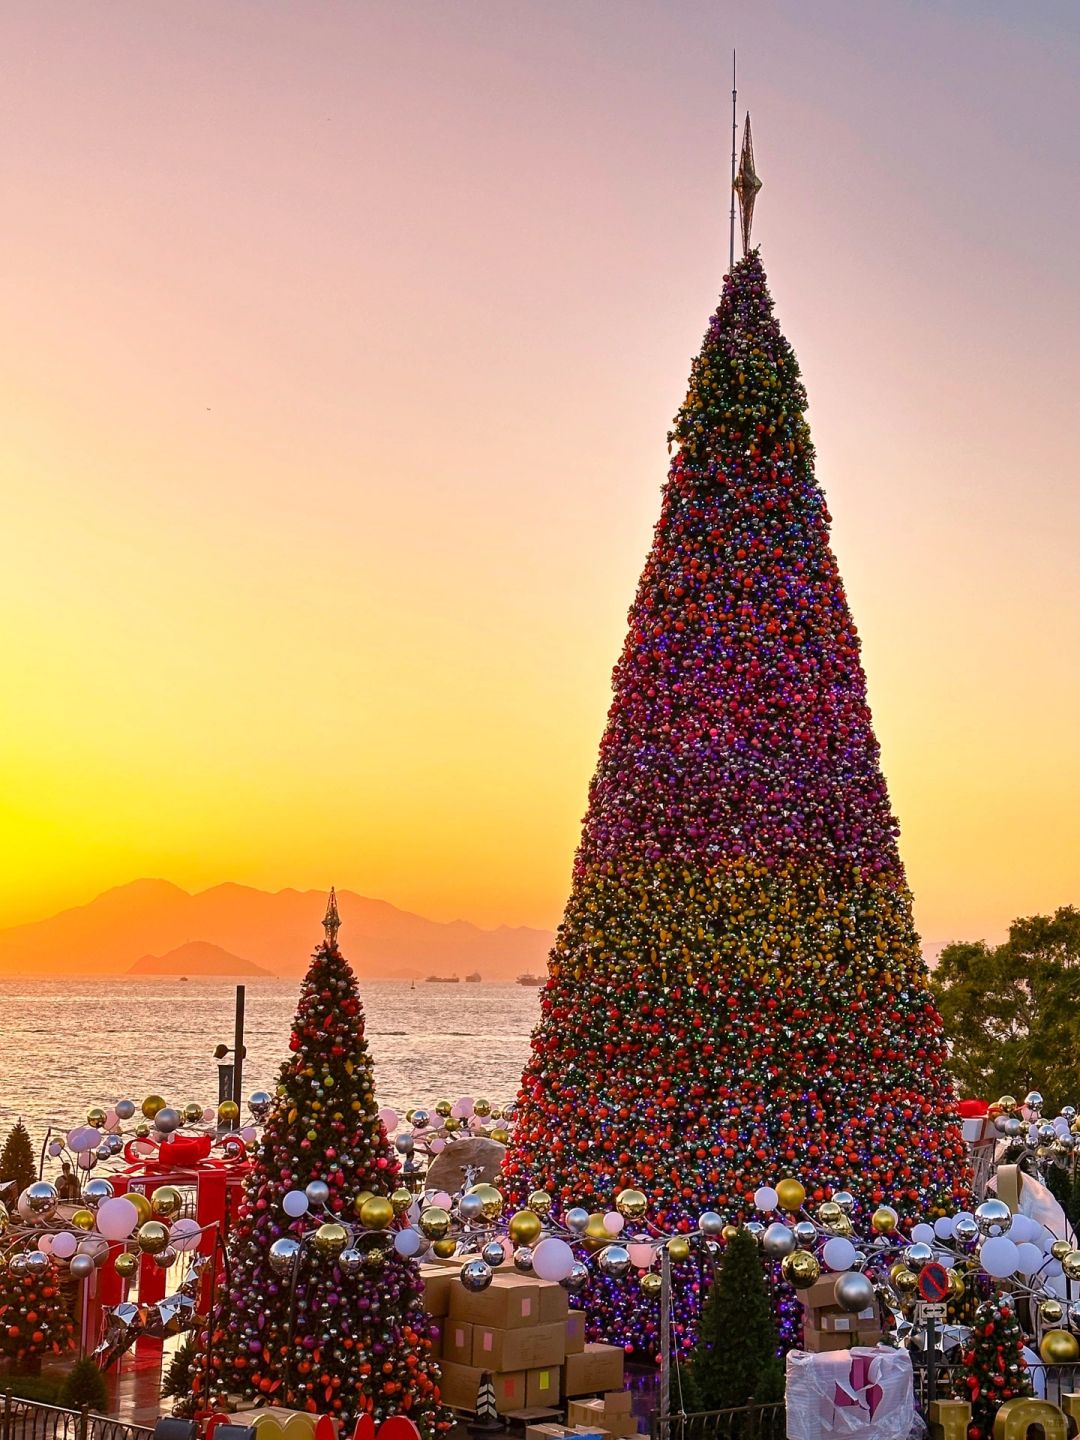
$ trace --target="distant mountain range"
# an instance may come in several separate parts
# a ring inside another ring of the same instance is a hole
[[[50,975],[124,973],[137,966],[145,973],[253,974],[227,967],[252,965],[289,978],[302,974],[322,936],[321,922],[326,903],[326,892],[288,889],[272,893],[230,883],[192,894],[167,881],[143,879],[109,890],[87,904],[39,921],[0,930],[0,975]],[[397,908],[387,902],[339,890],[338,901],[342,919],[340,946],[359,974],[373,978],[422,979],[431,974],[479,972],[486,981],[509,981],[525,970],[543,974],[554,938],[551,932],[525,927],[481,928],[466,921],[439,923]],[[205,964],[222,968],[143,970],[145,964],[172,964],[176,950],[203,955]],[[216,947],[220,954],[216,962],[210,952]]]

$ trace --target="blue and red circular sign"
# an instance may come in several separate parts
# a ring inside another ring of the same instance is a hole
[[[947,1268],[938,1262],[930,1262],[923,1266],[918,1275],[917,1285],[919,1294],[922,1300],[929,1303],[939,1303],[945,1301],[950,1292],[951,1284]]]

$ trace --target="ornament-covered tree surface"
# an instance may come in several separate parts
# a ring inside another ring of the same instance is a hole
[[[347,1422],[366,1412],[378,1422],[393,1413],[409,1416],[428,1440],[449,1427],[449,1414],[440,1403],[440,1374],[432,1353],[431,1324],[421,1304],[422,1288],[415,1265],[389,1247],[390,1233],[364,1239],[361,1258],[348,1251],[334,1259],[305,1244],[294,1278],[273,1268],[272,1242],[311,1228],[287,1217],[281,1204],[286,1193],[322,1180],[328,1188],[324,1219],[355,1222],[360,1196],[386,1196],[395,1189],[398,1165],[378,1113],[362,1006],[353,974],[337,946],[337,906],[332,896],[326,919],[327,940],[316,952],[302,986],[290,1041],[291,1058],[285,1062],[230,1245],[231,1279],[211,1316],[211,1401],[226,1397],[333,1415]],[[195,1390],[203,1392],[206,1349],[196,1359]]]
[[[830,516],[815,477],[805,395],[794,353],[780,331],[756,250],[727,277],[671,437],[677,445],[652,546],[632,609],[573,873],[572,890],[552,954],[505,1174],[516,1199],[542,1185],[562,1201],[605,1210],[623,1184],[646,1190],[654,1222],[691,1226],[704,1208],[746,1216],[756,1187],[790,1174],[804,1180],[811,1204],[843,1185],[869,1208],[883,1201],[921,1215],[964,1195],[966,1167],[960,1133],[949,1120],[951,1097],[940,1018],[931,999],[867,700],[857,637],[829,541]],[[639,1349],[655,1346],[655,1307],[596,1285],[591,1332]]]
[[[747,1230],[739,1228],[730,1239],[703,1306],[695,1345],[683,1374],[683,1401],[686,1411],[708,1411],[774,1402],[783,1396],[784,1383],[773,1304],[767,1290],[756,1241]]]
[[[972,1417],[968,1432],[969,1440],[990,1440],[997,1411],[1007,1400],[1033,1394],[1031,1375],[1023,1353],[1024,1335],[1008,1297],[998,1297],[980,1306],[975,1318],[969,1347],[965,1354],[963,1369],[957,1377],[955,1392],[957,1398],[968,1400],[972,1408]]]
[[[6,1138],[0,1158],[0,1183],[11,1182],[10,1189],[0,1193],[0,1201],[5,1201],[9,1207],[13,1206],[22,1192],[37,1179],[37,1171],[30,1136],[21,1119],[13,1125]]]
[[[73,1341],[73,1328],[55,1267],[50,1263],[40,1274],[26,1269],[14,1273],[9,1267],[0,1272],[0,1353],[13,1361],[15,1369],[35,1373],[39,1370],[43,1357],[61,1354],[70,1349]]]

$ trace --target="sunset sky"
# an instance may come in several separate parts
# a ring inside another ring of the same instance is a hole
[[[142,875],[196,889],[230,879],[267,888],[342,885],[436,918],[553,926],[559,921],[616,658],[668,468],[665,436],[726,269],[731,46],[735,43],[764,186],[754,222],[782,324],[802,363],[835,546],[861,636],[874,713],[924,940],[1000,935],[1012,916],[1080,900],[1080,462],[1078,456],[1080,9],[1075,0],[794,0],[736,5],[720,0],[185,0],[184,5],[18,0],[0,14],[5,73],[0,141],[3,704],[0,750],[0,926],[40,917]]]

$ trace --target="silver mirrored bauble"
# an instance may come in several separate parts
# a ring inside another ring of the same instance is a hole
[[[798,1246],[807,1248],[812,1247],[817,1237],[817,1229],[812,1221],[799,1221],[792,1227]]]
[[[1040,1114],[1043,1108],[1044,1100],[1042,1094],[1036,1091],[1032,1090],[1026,1096],[1023,1103],[1026,1108],[1034,1114]]]
[[[969,1244],[979,1236],[979,1227],[976,1221],[970,1216],[962,1216],[955,1221],[953,1232],[954,1239],[963,1244]]]
[[[754,1219],[745,1221],[742,1228],[754,1239],[759,1242],[765,1231],[766,1227],[762,1221]]]
[[[764,1253],[768,1258],[776,1260],[781,1259],[792,1252],[796,1247],[796,1241],[795,1236],[791,1228],[781,1222],[773,1222],[766,1228],[762,1240],[762,1248]]]
[[[590,1215],[583,1207],[573,1207],[565,1213],[565,1225],[573,1234],[582,1234],[586,1229]]]
[[[338,1267],[343,1274],[351,1276],[360,1270],[363,1263],[363,1253],[349,1245],[338,1255],[336,1263]]]
[[[417,1109],[413,1114],[412,1124],[415,1131],[421,1131],[427,1129],[430,1124],[430,1117],[428,1111],[421,1109]]]
[[[37,1181],[30,1184],[22,1194],[27,1208],[32,1215],[43,1218],[48,1218],[54,1213],[59,1202],[58,1192],[53,1184],[47,1181]]]
[[[82,1201],[86,1208],[95,1211],[102,1202],[113,1197],[114,1193],[114,1186],[109,1180],[103,1177],[89,1179],[82,1189]]]
[[[582,1262],[575,1261],[567,1275],[558,1282],[571,1294],[576,1294],[581,1292],[589,1282],[590,1274],[588,1267]]]
[[[8,1267],[9,1273],[13,1276],[20,1276],[27,1273],[27,1255],[19,1253],[12,1256],[9,1262]]]
[[[725,1222],[721,1216],[711,1211],[706,1211],[698,1216],[698,1229],[706,1238],[717,1238],[722,1234]]]
[[[845,1312],[858,1313],[870,1308],[875,1305],[875,1293],[873,1284],[867,1276],[853,1271],[839,1274],[835,1283],[834,1292],[836,1301]]]
[[[75,1280],[85,1280],[95,1273],[95,1266],[93,1258],[89,1255],[81,1253],[77,1253],[70,1258],[69,1265],[69,1273]]]
[[[855,1205],[855,1198],[853,1194],[845,1190],[838,1190],[832,1196],[833,1203],[837,1204],[843,1213],[849,1215],[854,1211]]]
[[[290,1236],[284,1236],[277,1239],[271,1244],[268,1254],[270,1268],[279,1277],[288,1275],[291,1271],[301,1248],[300,1242],[297,1238]]]
[[[1068,1321],[1071,1328],[1075,1331],[1080,1331],[1080,1301],[1073,1301],[1068,1308]]]
[[[484,1261],[494,1269],[504,1264],[506,1259],[506,1253],[501,1242],[494,1240],[486,1244],[481,1251],[481,1255]]]
[[[135,1102],[129,1099],[122,1099],[117,1102],[114,1108],[118,1119],[125,1121],[131,1119],[134,1115],[136,1110],[136,1106]]]
[[[312,1180],[305,1188],[305,1193],[311,1206],[318,1208],[325,1207],[329,1199],[329,1186],[322,1180]]]
[[[914,1242],[906,1247],[903,1253],[904,1262],[910,1270],[917,1272],[934,1259],[934,1253],[932,1247],[924,1242]]]
[[[457,1205],[458,1215],[463,1222],[473,1224],[481,1221],[484,1217],[484,1198],[480,1195],[466,1193],[462,1195]]]
[[[412,1135],[405,1133],[397,1136],[394,1141],[395,1147],[399,1153],[406,1155],[413,1155],[415,1148],[415,1143]]]
[[[28,1273],[35,1275],[43,1274],[49,1269],[50,1263],[49,1257],[42,1251],[35,1249],[25,1254],[25,1268]]]
[[[613,1279],[621,1279],[629,1272],[631,1260],[628,1250],[622,1245],[613,1244],[605,1247],[599,1252],[598,1263],[602,1272]]]
[[[514,1269],[523,1274],[534,1274],[533,1263],[533,1247],[523,1245],[516,1248],[513,1257]]]
[[[172,1107],[164,1107],[155,1114],[153,1121],[154,1128],[161,1134],[172,1134],[181,1127],[183,1120],[179,1111]]]
[[[178,1251],[171,1245],[167,1245],[163,1250],[159,1252],[153,1257],[155,1265],[161,1269],[168,1269],[175,1263],[178,1257]]]
[[[485,1290],[492,1283],[493,1275],[491,1266],[480,1257],[469,1257],[460,1268],[460,1279],[463,1287],[470,1292],[475,1293]]]
[[[1012,1226],[1012,1212],[1005,1202],[995,1197],[981,1203],[973,1213],[979,1233],[985,1237],[1004,1235]]]
[[[248,1099],[248,1107],[257,1124],[263,1122],[267,1117],[272,1107],[272,1097],[268,1092],[259,1090],[252,1093]]]
[[[1019,1137],[1023,1132],[1024,1126],[1020,1118],[1015,1116],[1009,1116],[1005,1118],[1002,1132],[1007,1138],[1014,1139]]]

